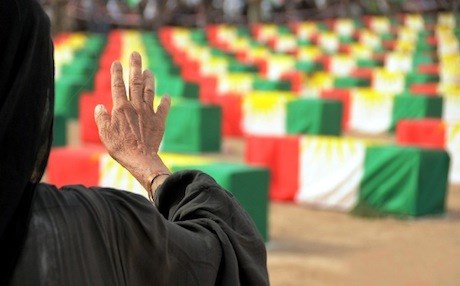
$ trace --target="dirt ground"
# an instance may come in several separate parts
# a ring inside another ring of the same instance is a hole
[[[270,241],[267,245],[268,251],[268,265],[271,283],[275,286],[306,285],[376,285],[402,285],[406,286],[445,285],[460,285],[460,186],[450,186],[448,194],[448,210],[445,216],[406,220],[392,218],[374,219],[357,218],[345,213],[313,209],[309,207],[288,203],[271,203],[269,213]],[[242,161],[243,146],[240,140],[225,140],[223,144],[222,153],[214,157],[229,161]],[[74,122],[69,125],[69,145],[80,145],[79,138],[78,123]]]
[[[445,216],[408,220],[401,220],[392,218],[376,219],[357,218],[345,213],[317,210],[302,206],[282,203],[272,203],[270,210],[270,231],[271,239],[268,245],[268,266],[272,285],[432,285],[460,285],[460,186],[451,186],[448,195],[448,211]]]

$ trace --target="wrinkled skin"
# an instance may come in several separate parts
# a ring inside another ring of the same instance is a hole
[[[151,72],[147,70],[142,72],[142,60],[138,52],[131,53],[129,72],[129,94],[127,94],[123,77],[123,70],[121,64],[117,61],[112,64],[111,71],[111,89],[113,104],[113,109],[111,115],[102,104],[95,107],[95,119],[101,140],[110,155],[133,175],[149,193],[150,198],[157,188],[165,179],[170,172],[164,164],[158,154],[159,147],[164,134],[165,123],[170,106],[170,97],[161,97],[161,101],[156,111],[153,107],[154,97],[154,78]]]

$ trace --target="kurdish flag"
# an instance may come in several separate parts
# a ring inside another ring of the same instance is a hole
[[[270,197],[275,200],[286,200],[321,208],[351,211],[356,205],[364,205],[380,213],[402,216],[418,216],[444,213],[450,160],[447,152],[440,149],[427,149],[409,146],[390,145],[385,143],[329,136],[289,136],[285,137],[275,136],[271,137],[253,136],[247,139],[246,161],[251,164],[267,166],[270,170],[272,178],[270,190]]]
[[[253,167],[239,163],[222,163],[208,157],[168,153],[163,153],[161,156],[165,164],[173,171],[188,169],[200,170],[210,175],[225,189],[231,192],[253,219],[263,238],[268,241],[268,194],[269,174],[266,168]],[[48,166],[48,181],[59,186],[73,184],[83,184],[89,186],[100,186],[124,190],[147,197],[147,193],[132,175],[106,153],[103,147],[62,148],[52,149]],[[73,164],[64,164],[70,160]]]

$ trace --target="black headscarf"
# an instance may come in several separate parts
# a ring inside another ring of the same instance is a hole
[[[0,285],[5,285],[9,279],[19,256],[24,240],[28,224],[35,187],[42,177],[46,165],[52,139],[52,127],[54,104],[54,76],[53,47],[50,35],[50,26],[49,19],[35,0],[1,0],[0,5],[0,257]]]

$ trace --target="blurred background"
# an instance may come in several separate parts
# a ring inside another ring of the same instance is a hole
[[[79,30],[95,32],[106,32],[111,28],[140,28],[149,30],[158,28],[165,25],[178,25],[190,27],[203,27],[208,24],[232,23],[237,24],[245,24],[259,22],[285,23],[307,19],[316,20],[338,17],[356,17],[373,14],[384,15],[394,15],[398,13],[435,13],[439,11],[458,11],[460,5],[458,1],[448,0],[373,0],[369,1],[337,0],[294,0],[290,1],[274,0],[149,0],[41,0],[53,22],[55,32],[74,30]]]
[[[210,174],[237,198],[253,219],[268,247],[268,265],[272,285],[460,285],[460,275],[460,1],[436,0],[327,0],[299,1],[264,0],[123,0],[50,0],[41,2],[51,19],[55,46],[56,92],[53,145],[45,180],[56,185],[79,184],[113,187],[144,195],[143,189],[128,172],[110,158],[101,144],[93,117],[94,106],[101,103],[111,109],[110,79],[109,68],[113,61],[119,60],[127,71],[130,52],[137,51],[142,55],[144,67],[152,70],[156,78],[156,95],[171,95],[172,104],[161,149],[162,157],[171,170],[200,169]]]

